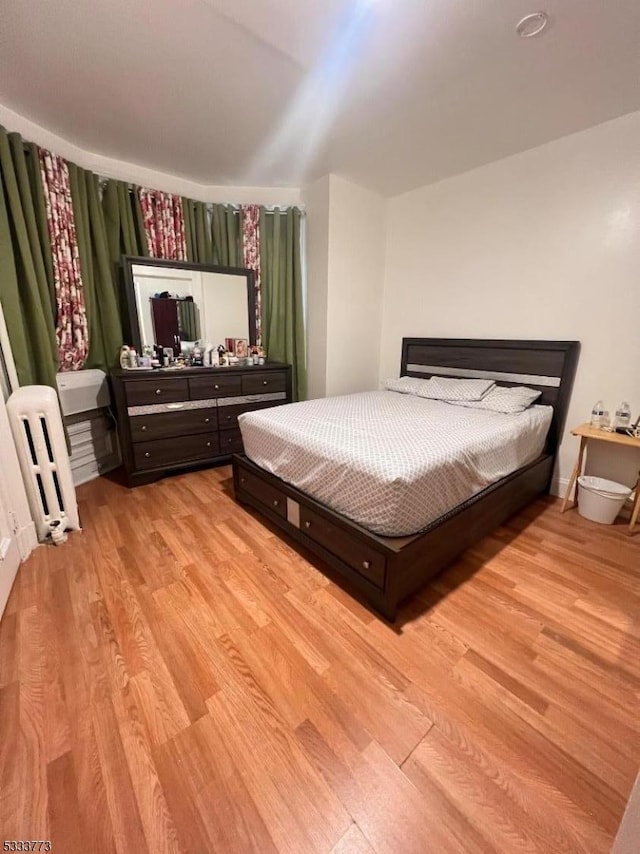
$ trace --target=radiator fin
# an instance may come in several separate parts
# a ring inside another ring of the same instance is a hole
[[[43,434],[48,457],[50,462],[54,462],[54,458],[46,422],[45,417],[40,418],[41,427]]]
[[[56,471],[52,471],[52,477],[57,498],[59,507],[62,513],[64,512],[64,502],[62,494],[60,487],[58,476]]]
[[[29,422],[25,419],[22,420],[31,457],[31,461],[34,466],[38,464],[36,451],[34,445],[33,438]]]
[[[49,519],[50,517],[48,505],[41,475],[37,472],[36,477],[40,498],[42,505],[43,512],[46,519]]]

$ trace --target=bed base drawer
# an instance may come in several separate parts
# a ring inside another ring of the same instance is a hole
[[[245,458],[235,455],[233,459],[234,475],[237,497],[269,515],[274,513],[283,521],[277,523],[321,556],[355,584],[368,590],[375,598],[385,591],[387,558],[382,550],[378,550],[364,538],[350,531],[338,522],[334,522],[302,501],[297,499],[297,490],[286,484],[280,485],[273,475],[259,469]]]
[[[287,515],[287,497],[285,493],[277,488],[253,475],[244,468],[239,475],[239,482],[240,488],[248,493],[268,508],[272,512],[285,519]]]
[[[307,507],[300,505],[300,528],[305,534],[331,552],[337,555],[349,566],[376,586],[383,589],[385,582],[385,557],[338,525],[333,523],[318,513]]]

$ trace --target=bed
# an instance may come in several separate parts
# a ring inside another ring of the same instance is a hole
[[[389,537],[407,536],[421,532],[431,523],[494,482],[540,457],[554,410],[548,406],[532,406],[522,413],[509,414],[473,409],[390,389],[319,399],[239,416],[245,455],[256,465],[373,533]]]
[[[400,603],[469,546],[539,494],[548,490],[577,363],[579,344],[575,342],[405,338],[402,346],[401,377],[446,377],[491,380],[499,386],[527,386],[542,392],[536,404],[518,415],[504,415],[386,390],[311,401],[252,414],[242,426],[245,454],[233,457],[235,498],[251,506],[312,551],[349,582],[378,613],[393,622]]]

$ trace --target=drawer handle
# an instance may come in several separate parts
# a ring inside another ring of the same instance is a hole
[[[141,431],[145,431],[147,430],[147,426],[146,425],[142,425],[141,427]]]
[[[232,420],[232,416],[230,415],[227,416],[227,421],[231,421]]]
[[[162,390],[159,388],[158,387],[155,391],[156,395],[162,394],[161,393]]]
[[[214,384],[214,389],[217,390],[219,389],[219,384]]]
[[[273,501],[273,505],[274,507],[278,507],[280,505],[280,501],[278,499],[274,499]]]
[[[267,380],[263,380],[263,386],[267,386],[268,385],[268,381]]]
[[[246,479],[245,477],[241,477],[240,479],[240,483],[242,484],[246,483]]]
[[[145,458],[149,458],[150,456],[150,452],[145,452]]]
[[[309,521],[305,521],[305,528],[309,529],[311,526],[311,522]]]
[[[233,441],[233,437],[229,437],[227,440],[227,441],[230,445]]]
[[[209,441],[207,441],[206,446],[209,447],[211,446],[211,442]]]
[[[363,568],[367,570],[370,568],[370,561],[366,560],[362,563]]]
[[[210,417],[209,419],[208,417],[204,419],[204,423],[210,423]]]

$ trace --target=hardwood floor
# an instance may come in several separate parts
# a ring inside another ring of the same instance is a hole
[[[540,500],[487,538],[408,603],[394,629],[377,619],[232,499],[229,467],[183,475],[131,491],[103,477],[79,489],[83,527],[64,547],[40,547],[20,570],[0,627],[0,839],[51,839],[53,852],[340,852],[421,852],[608,852],[640,763],[640,536],[587,522],[573,512],[560,516],[557,501]]]

